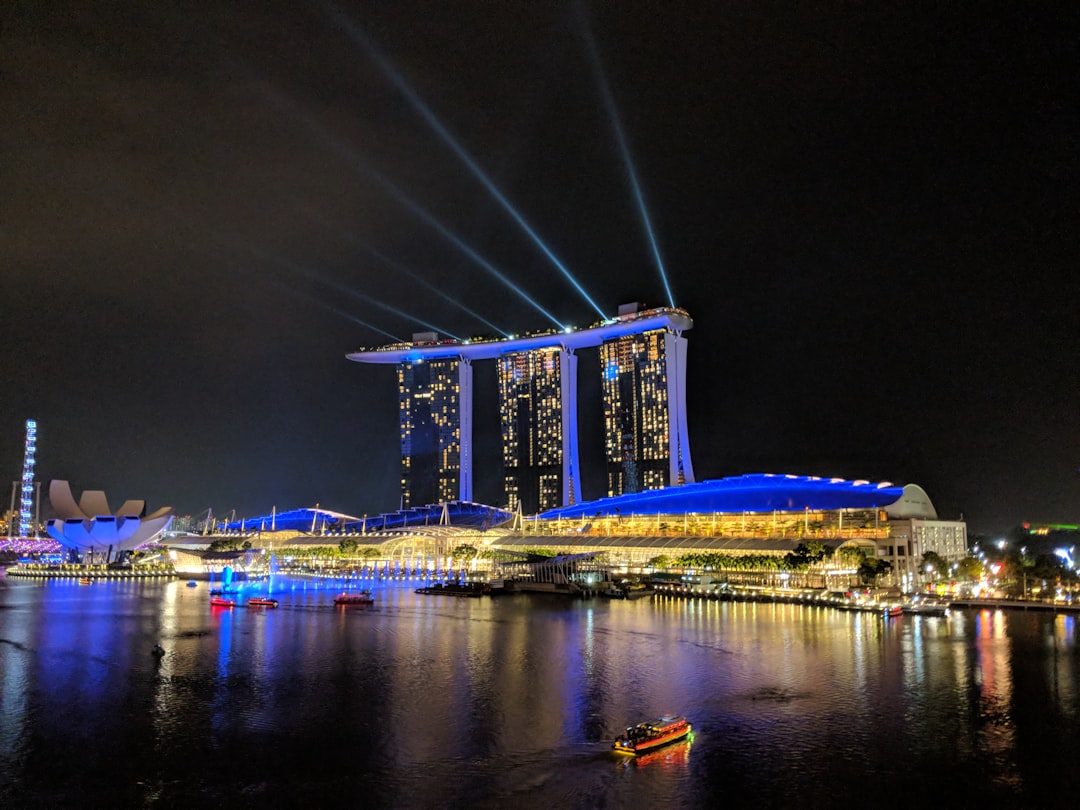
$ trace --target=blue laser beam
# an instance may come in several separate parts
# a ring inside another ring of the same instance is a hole
[[[331,279],[311,268],[284,257],[268,255],[249,247],[250,252],[264,261],[271,262],[277,266],[306,277],[322,285],[333,289],[358,301],[371,305],[437,332],[444,334],[456,340],[461,339],[448,330],[417,317],[398,308],[353,289],[335,280]]]
[[[264,93],[271,102],[288,110],[325,146],[351,165],[356,171],[374,181],[390,196],[437,232],[496,279],[506,286],[560,329],[567,327],[446,226],[424,208],[410,198],[387,177],[358,156],[355,151],[329,133],[299,110],[297,106],[277,93],[264,86]]]
[[[285,291],[290,295],[307,301],[340,317],[353,323],[389,338],[396,343],[406,342],[391,333],[325,302],[306,292],[293,287],[274,277],[264,275],[260,277]]]
[[[460,309],[481,322],[502,336],[507,338],[511,335],[471,309],[466,305],[447,295],[441,290],[399,263],[389,258],[370,246],[358,243],[361,248],[377,259],[395,270],[404,274],[422,286],[438,294],[448,303]]]
[[[480,182],[586,301],[603,318],[607,316],[568,269],[480,167],[475,160],[451,133],[362,30],[334,8],[327,11],[353,41],[360,46],[428,124]]]
[[[341,238],[349,242],[388,267],[405,275],[416,283],[440,296],[447,303],[459,309],[487,326],[503,337],[509,337],[509,333],[488,320],[461,302],[450,296],[407,267],[385,255],[355,235],[344,231],[325,220],[309,208],[302,208],[303,212],[310,218],[324,227],[330,228]]]
[[[606,78],[596,46],[581,6],[576,6],[583,38],[593,66],[594,74],[626,168],[634,196],[646,233],[670,306],[675,307],[674,299],[637,175],[611,90]]]

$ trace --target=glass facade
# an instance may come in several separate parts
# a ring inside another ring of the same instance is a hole
[[[576,356],[558,348],[505,354],[498,359],[498,378],[504,476],[504,491],[509,509],[531,514],[562,505],[572,498],[574,459],[576,455],[575,401]]]
[[[669,353],[670,334],[664,329],[608,339],[600,345],[603,397],[608,497],[660,488],[685,481],[672,480],[672,437],[677,431],[673,421],[675,413],[672,406],[674,391],[669,375],[672,371]]]
[[[469,498],[471,423],[471,366],[465,361],[455,358],[401,364],[397,366],[401,452],[401,491],[403,508]]]

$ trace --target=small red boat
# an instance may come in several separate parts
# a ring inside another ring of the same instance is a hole
[[[616,739],[613,747],[616,752],[635,756],[684,738],[690,734],[692,727],[685,717],[666,715],[650,721],[643,722],[629,728]]]
[[[248,608],[253,607],[278,608],[278,600],[266,597],[254,597],[248,600],[247,604]]]
[[[230,597],[215,595],[210,598],[210,603],[211,607],[230,607],[228,608],[236,607],[237,603],[236,600]]]
[[[342,593],[334,598],[335,605],[343,606],[354,605],[369,605],[374,604],[374,599],[370,591],[362,591],[355,593]]]
[[[890,606],[885,609],[885,615],[888,617],[892,617],[901,616],[903,613],[903,607],[900,605],[893,605],[895,606]]]
[[[79,577],[79,584],[84,585],[89,585],[93,584],[92,578],[87,577]]]

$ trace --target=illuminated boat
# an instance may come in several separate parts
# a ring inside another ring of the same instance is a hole
[[[335,605],[343,606],[354,605],[369,605],[374,604],[374,599],[370,591],[362,591],[354,593],[342,593],[334,598]]]
[[[685,717],[665,715],[658,718],[629,727],[614,742],[614,750],[619,753],[636,756],[684,738],[691,732],[692,726]]]
[[[220,595],[213,595],[210,599],[210,603],[211,607],[235,607],[237,604],[236,600],[228,596]]]
[[[903,615],[904,610],[902,605],[894,605],[886,608],[885,613],[886,617],[894,617]]]
[[[79,584],[84,585],[91,585],[93,581],[88,577],[79,577]]]
[[[247,604],[248,608],[253,607],[278,608],[278,600],[266,597],[254,597],[248,600]]]

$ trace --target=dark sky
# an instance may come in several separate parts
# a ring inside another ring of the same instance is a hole
[[[349,363],[348,351],[407,336],[427,322],[458,336],[492,333],[490,327],[443,298],[454,298],[505,331],[522,332],[551,324],[400,200],[411,200],[563,322],[586,326],[598,317],[361,45],[367,37],[607,314],[629,300],[664,305],[665,295],[583,33],[586,19],[617,108],[676,302],[690,311],[688,399],[692,455],[698,479],[765,471],[920,483],[945,517],[965,516],[974,532],[1000,532],[1021,521],[1080,521],[1080,299],[1077,276],[1080,103],[1075,4],[692,3],[376,2],[330,6],[303,2],[5,2],[0,33],[0,247],[4,385],[0,400],[0,466],[15,480],[21,471],[23,420],[39,419],[39,476],[175,509],[247,515],[316,504],[358,515],[397,508],[399,451],[393,369]],[[494,371],[477,369],[477,500],[501,503]],[[586,497],[602,495],[599,439],[582,426]],[[598,420],[596,359],[585,356],[580,381],[582,420]]]

